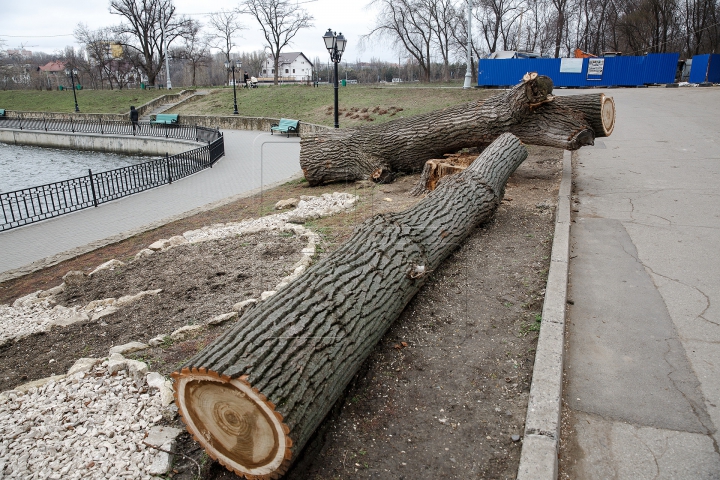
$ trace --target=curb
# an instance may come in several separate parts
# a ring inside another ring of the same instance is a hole
[[[565,150],[563,157],[563,167],[556,214],[556,220],[550,265],[542,314],[542,322],[537,346],[520,461],[517,480],[556,480],[558,473],[558,455],[562,393],[565,317],[567,294],[570,227],[570,204],[572,189],[572,152]]]

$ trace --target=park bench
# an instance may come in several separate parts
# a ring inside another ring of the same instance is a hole
[[[164,124],[169,125],[178,124],[178,120],[179,114],[157,114],[154,120],[151,121],[152,124]]]
[[[283,133],[287,133],[289,139],[290,133],[294,133],[299,136],[299,125],[300,121],[296,120],[281,118],[279,124],[271,124],[271,135],[276,131]]]

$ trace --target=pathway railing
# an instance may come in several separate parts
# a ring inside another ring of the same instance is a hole
[[[221,136],[219,130],[192,125],[176,124],[167,125],[144,122],[133,125],[131,122],[121,121],[108,121],[72,120],[52,119],[41,117],[30,117],[26,118],[20,117],[0,117],[0,128],[4,128],[24,130],[98,134],[159,137],[210,142]]]
[[[0,194],[0,232],[104,203],[172,182],[213,166],[224,154],[224,138],[219,130],[188,125],[162,126],[144,123],[134,126],[126,122],[76,122],[72,125],[59,120],[23,119],[14,118],[0,121],[0,128],[21,128],[10,124],[22,120],[23,129],[109,134],[114,135],[132,135],[137,131],[136,135],[157,136],[186,139],[207,142],[204,146],[178,154],[134,165],[94,174],[90,169],[86,176]]]

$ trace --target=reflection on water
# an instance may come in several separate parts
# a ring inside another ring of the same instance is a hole
[[[92,169],[94,173],[150,161],[154,157],[142,156],[129,156],[120,154],[48,148],[32,146],[19,146],[0,143],[0,192],[7,192],[88,175],[88,169]]]

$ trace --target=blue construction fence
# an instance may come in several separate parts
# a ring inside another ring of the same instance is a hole
[[[478,86],[495,86],[502,87],[514,85],[520,82],[526,72],[535,72],[550,77],[556,87],[609,87],[614,86],[631,87],[650,84],[674,83],[679,59],[679,53],[667,53],[665,54],[650,54],[643,56],[626,56],[595,58],[543,58],[521,59],[480,59],[478,63]],[[693,60],[693,72],[695,68],[694,64],[696,56]],[[720,65],[720,59],[716,62]]]
[[[705,54],[703,55],[695,55],[692,59],[692,64],[690,74],[688,81],[691,83],[701,83],[705,82],[720,83],[720,54]]]

